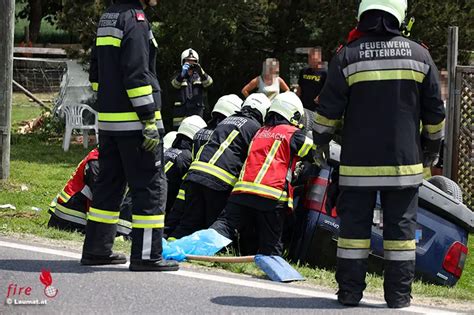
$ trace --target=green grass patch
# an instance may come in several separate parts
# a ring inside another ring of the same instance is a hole
[[[47,211],[49,203],[62,188],[78,164],[88,151],[79,145],[71,145],[70,152],[63,152],[60,141],[55,139],[49,141],[35,135],[17,135],[12,136],[11,159],[11,178],[8,183],[0,184],[0,204],[10,203],[16,206],[17,210],[0,210],[0,235],[21,234],[33,235],[50,239],[76,241],[79,245],[83,240],[83,235],[47,228],[49,217]],[[455,287],[451,288],[427,284],[416,280],[413,288],[413,294],[417,297],[438,298],[474,301],[474,235],[471,235],[468,245],[470,254],[467,259],[462,278]],[[302,265],[293,265],[312,284],[322,286],[336,290],[337,286],[334,277],[334,271]],[[195,263],[204,266],[224,269],[232,272],[246,274],[258,277],[264,277],[263,273],[252,263],[231,264],[217,263]],[[28,106],[24,106],[20,97],[15,99],[17,103],[13,107],[13,118],[22,120],[34,117],[38,112]],[[367,291],[381,295],[383,279],[379,276],[370,274],[367,278]],[[119,238],[115,243],[115,249],[126,253],[130,253],[130,243]],[[36,212],[32,207],[41,208]],[[224,255],[232,255],[231,251]]]

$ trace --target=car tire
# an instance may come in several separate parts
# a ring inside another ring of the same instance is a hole
[[[428,179],[429,184],[430,183],[457,200],[461,202],[463,202],[463,196],[462,192],[460,188],[455,182],[448,178],[443,176],[434,176]]]

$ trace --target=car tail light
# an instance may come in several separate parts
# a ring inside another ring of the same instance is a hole
[[[465,261],[468,253],[468,248],[460,242],[454,242],[450,247],[444,259],[443,264],[444,269],[458,278],[460,278],[463,270]]]

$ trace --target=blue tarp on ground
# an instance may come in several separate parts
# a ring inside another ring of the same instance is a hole
[[[169,242],[163,239],[163,257],[166,259],[172,259],[177,261],[181,261],[185,260],[187,254],[188,255],[213,256],[224,247],[228,245],[233,241],[221,235],[212,229],[207,229],[198,231],[188,236],[182,238],[175,241]]]

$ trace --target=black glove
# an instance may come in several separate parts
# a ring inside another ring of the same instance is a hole
[[[439,159],[439,153],[428,152],[424,152],[423,155],[423,167],[425,168],[434,166],[438,163]]]
[[[327,159],[329,156],[329,145],[315,145],[315,148],[313,152],[313,156],[314,164],[321,168],[325,168],[329,165],[327,163]]]
[[[194,71],[195,71],[200,75],[198,76],[202,77],[206,74],[205,73],[200,64],[198,63],[197,62],[194,66]]]

